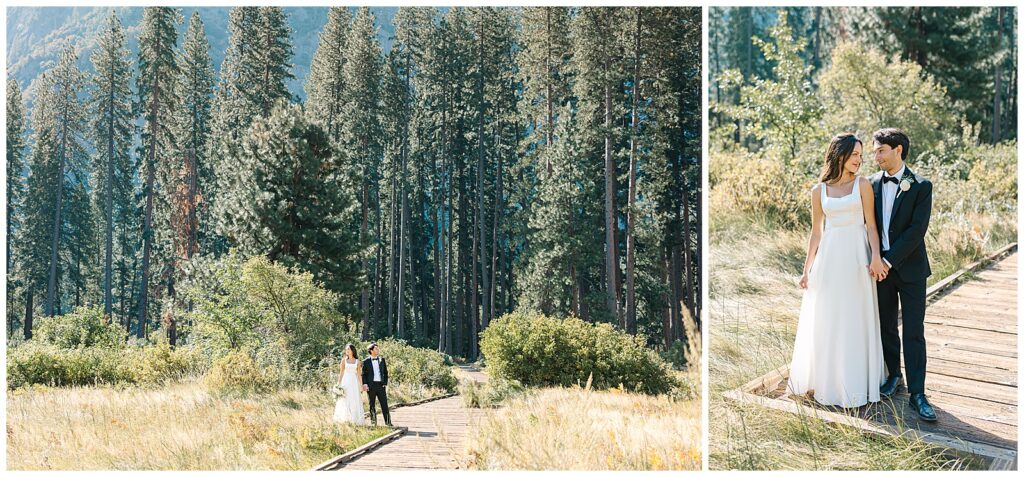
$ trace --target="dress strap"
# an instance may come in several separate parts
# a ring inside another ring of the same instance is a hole
[[[825,181],[821,182],[821,202],[824,203],[827,197],[827,185]]]
[[[854,194],[856,194],[858,192],[859,188],[859,182],[860,177],[855,176],[854,185],[852,192]]]

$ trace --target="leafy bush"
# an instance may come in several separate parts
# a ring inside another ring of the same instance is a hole
[[[199,361],[191,348],[180,347],[173,349],[166,345],[153,346],[144,348],[128,347],[117,349],[97,347],[62,348],[49,343],[29,342],[8,349],[7,358],[8,388],[14,389],[23,386],[38,384],[53,386],[70,386],[104,384],[159,384],[196,374]]]
[[[447,363],[445,355],[430,349],[413,347],[402,341],[391,339],[386,339],[377,342],[381,349],[382,356],[386,357],[388,365],[389,379],[399,383],[416,383],[450,392],[455,390],[458,383],[450,368],[451,363]],[[366,349],[365,345],[362,349]]]
[[[124,346],[126,331],[115,323],[108,323],[104,316],[102,307],[97,306],[92,307],[79,307],[64,315],[40,318],[34,330],[34,337],[44,342],[50,343],[62,348],[72,348],[96,346],[110,348],[118,348]]]
[[[215,361],[205,376],[204,381],[211,393],[224,396],[235,395],[246,395],[252,393],[262,393],[272,390],[274,384],[273,380],[264,369],[258,366],[248,351],[244,350],[238,350],[231,352]]]
[[[137,351],[139,355],[138,366],[135,370],[136,380],[140,383],[162,384],[170,381],[179,380],[188,376],[198,374],[202,362],[201,358],[193,348],[183,347],[171,348],[166,342],[161,344],[142,348]]]
[[[7,373],[8,387],[12,389],[27,385],[40,384],[54,386],[66,386],[121,383],[134,383],[136,377],[122,350],[96,347],[74,348],[68,349],[44,343],[27,343],[7,350]]]
[[[911,139],[910,160],[934,149],[956,126],[956,120],[943,86],[923,72],[922,67],[915,62],[886,57],[883,53],[863,44],[845,42],[838,45],[832,50],[832,65],[821,75],[818,95],[825,106],[824,130],[832,134],[849,131],[857,133],[865,143],[865,152],[870,145],[872,132],[883,127],[901,127]],[[819,149],[824,152],[824,142]]]
[[[557,319],[537,314],[517,313],[506,315],[492,322],[482,334],[480,349],[487,359],[492,375],[519,381],[528,386],[566,386],[585,383],[592,377],[592,387],[602,389],[621,386],[626,389],[651,394],[667,393],[676,384],[669,367],[654,351],[647,348],[643,340],[617,330],[607,323],[592,324],[576,318]]]
[[[311,274],[295,272],[261,257],[255,257],[243,262],[237,255],[231,254],[216,265],[211,279],[189,289],[188,295],[194,302],[192,335],[197,345],[211,357],[218,358],[238,349],[273,350],[272,354],[257,356],[265,367],[299,370],[314,368],[320,360],[345,343],[353,328],[352,320],[338,312],[339,300],[337,295],[316,285]]]

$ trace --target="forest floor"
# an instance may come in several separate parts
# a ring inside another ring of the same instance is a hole
[[[391,429],[384,427],[339,426],[331,422],[335,401],[325,390],[287,389],[242,399],[214,397],[200,381],[191,380],[154,388],[136,387],[84,387],[54,388],[36,385],[7,392],[7,466],[11,470],[306,470],[319,463],[387,434]],[[396,388],[390,397],[393,404],[426,398],[424,390]]]
[[[807,231],[782,229],[761,219],[723,211],[713,215],[710,227],[710,341],[709,373],[710,469],[896,470],[976,469],[985,465],[978,459],[946,455],[920,441],[906,438],[868,436],[855,429],[830,425],[809,416],[799,416],[723,399],[723,394],[788,363],[791,358],[801,295],[797,282],[806,252]],[[935,270],[929,286],[978,257],[960,256],[941,247],[929,248]],[[1007,244],[1005,240],[987,242],[982,252],[990,253]]]

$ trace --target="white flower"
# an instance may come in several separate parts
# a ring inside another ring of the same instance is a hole
[[[911,184],[909,180],[905,179],[901,181],[899,186],[901,191],[906,192],[911,188]]]

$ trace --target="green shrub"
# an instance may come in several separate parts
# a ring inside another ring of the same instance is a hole
[[[238,350],[229,353],[215,361],[205,376],[204,381],[211,393],[223,396],[238,396],[266,392],[273,389],[273,380],[266,370],[258,366],[248,351]]]
[[[135,383],[136,376],[128,362],[125,351],[99,347],[77,348],[62,348],[46,343],[35,342],[9,348],[7,355],[7,384],[9,389],[36,384],[55,386],[68,386],[125,383]]]
[[[444,390],[450,392],[454,391],[458,383],[450,367],[451,363],[447,362],[446,356],[434,350],[414,347],[409,345],[402,341],[390,339],[386,339],[377,342],[381,349],[382,356],[386,356],[390,380],[399,383],[413,383]],[[362,346],[362,352],[365,352],[366,346]]]
[[[92,307],[79,307],[67,314],[40,318],[34,329],[34,338],[64,348],[90,347],[94,346],[110,348],[124,347],[126,331],[116,323],[108,323],[100,306]]]
[[[272,262],[263,257],[255,257],[243,262],[237,255],[230,254],[215,265],[210,277],[189,288],[188,295],[194,302],[191,335],[197,347],[212,358],[218,358],[238,349],[273,350],[273,356],[257,357],[261,365],[288,370],[314,369],[321,359],[342,346],[352,335],[354,324],[348,317],[338,312],[340,302],[337,295],[318,286],[310,273],[299,273]]]
[[[142,348],[137,351],[139,355],[138,366],[136,370],[136,380],[140,383],[160,384],[181,379],[198,373],[201,366],[201,358],[194,349],[186,347],[171,348],[166,342],[158,345]]]
[[[620,386],[628,390],[654,394],[668,393],[676,382],[668,365],[638,337],[631,336],[615,329],[609,324],[592,324],[576,318],[557,319],[537,314],[525,314],[516,312],[492,321],[483,333],[480,348],[487,360],[491,375],[516,380],[527,386],[560,386],[581,385],[592,379],[592,387],[601,389]]]
[[[129,347],[114,349],[95,346],[74,348],[62,348],[49,343],[33,341],[8,348],[7,358],[8,388],[39,384],[51,386],[67,386],[109,384],[160,384],[197,374],[200,361],[195,351],[186,347],[171,348],[165,344],[141,348]]]

